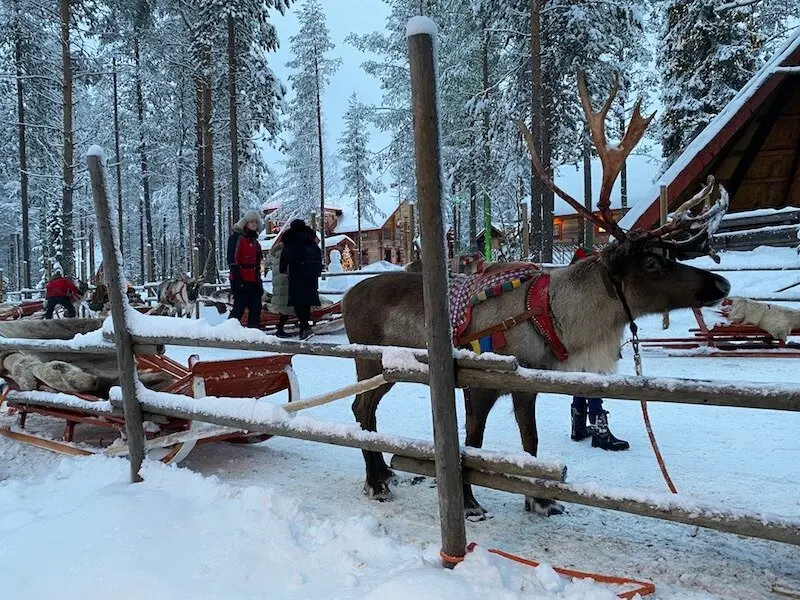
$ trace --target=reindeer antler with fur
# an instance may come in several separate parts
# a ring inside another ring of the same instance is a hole
[[[555,184],[540,162],[531,133],[523,121],[516,118],[515,122],[527,144],[533,166],[539,177],[546,186],[570,205],[584,218],[607,230],[619,241],[623,241],[627,236],[615,219],[611,210],[611,195],[613,187],[625,161],[643,137],[655,114],[645,117],[641,114],[641,99],[637,100],[632,115],[621,140],[615,145],[609,144],[606,136],[605,119],[619,89],[619,78],[615,76],[608,96],[599,111],[593,110],[585,75],[581,69],[578,73],[578,89],[592,140],[602,165],[602,178],[597,206],[599,214],[595,214]],[[723,187],[716,185],[713,177],[709,176],[707,184],[699,193],[679,207],[668,223],[645,234],[648,238],[658,238],[665,247],[685,249],[700,242],[716,230],[728,206],[728,196]],[[720,198],[714,203],[709,202],[716,188]],[[691,210],[702,204],[702,210],[693,216]]]

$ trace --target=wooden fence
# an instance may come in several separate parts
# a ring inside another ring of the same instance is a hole
[[[183,336],[153,334],[154,317],[133,317],[122,289],[115,207],[107,195],[103,157],[96,147],[90,150],[88,159],[107,280],[111,296],[113,331],[105,334],[110,342],[78,345],[74,342],[7,340],[0,342],[0,350],[87,352],[116,352],[121,375],[119,396],[112,398],[113,410],[125,417],[132,481],[138,481],[145,448],[142,426],[144,418],[182,417],[237,430],[265,433],[395,454],[392,463],[396,469],[437,476],[443,554],[457,558],[466,554],[462,481],[510,492],[562,500],[695,525],[800,546],[800,521],[727,508],[715,504],[684,501],[680,496],[602,491],[564,482],[564,468],[530,459],[519,464],[500,455],[460,447],[458,440],[454,388],[480,386],[499,389],[644,400],[796,411],[800,410],[800,386],[743,382],[733,384],[687,379],[609,376],[521,369],[514,358],[479,357],[451,349],[445,291],[447,271],[441,218],[437,120],[433,37],[427,32],[409,36],[416,148],[418,197],[420,202],[428,350],[284,341],[248,330],[219,340],[207,331],[182,326]],[[157,393],[146,391],[138,385],[133,353],[162,353],[166,344],[382,360],[385,381],[430,384],[434,422],[434,442],[405,441],[358,429],[343,433],[331,427],[298,427],[288,418],[243,418],[240,411],[225,412],[224,402],[209,408],[209,401],[163,402]]]

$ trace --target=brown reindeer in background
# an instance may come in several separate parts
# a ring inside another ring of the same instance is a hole
[[[506,346],[498,352],[516,356],[521,366],[538,369],[606,373],[614,372],[619,356],[624,329],[634,318],[675,309],[713,305],[729,293],[729,281],[713,273],[676,262],[667,253],[708,248],[708,238],[718,225],[727,207],[727,194],[711,180],[699,193],[677,210],[666,225],[651,231],[623,231],[613,218],[610,208],[611,191],[624,161],[642,137],[653,116],[643,119],[638,102],[622,140],[614,147],[606,141],[604,121],[617,90],[617,81],[599,113],[592,109],[585,79],[581,72],[578,81],[580,94],[594,144],[604,168],[596,215],[555,185],[538,160],[530,132],[521,120],[517,123],[528,145],[534,167],[545,184],[584,217],[610,232],[615,239],[597,255],[565,268],[549,271],[549,286],[545,298],[554,330],[562,345],[562,353],[526,319],[504,331]],[[424,348],[426,339],[422,275],[418,272],[395,272],[368,279],[353,287],[343,299],[344,319],[349,342]],[[485,330],[523,313],[532,281],[513,290],[474,306],[468,333]],[[466,418],[466,446],[481,447],[488,413],[505,389],[471,389]],[[538,443],[535,416],[535,393],[512,392],[513,408],[525,451],[536,456]],[[387,500],[390,494],[388,483],[393,475],[381,453],[364,451],[366,470],[365,494],[374,499]],[[353,406],[354,415],[364,430],[377,431],[376,412],[379,402],[392,386],[388,384],[357,396]],[[549,515],[563,512],[560,505],[550,500],[526,498],[526,509]],[[382,372],[381,362],[356,358],[357,379],[368,379]],[[465,486],[465,515],[481,517],[486,512]],[[499,264],[488,266],[487,273],[504,268]]]

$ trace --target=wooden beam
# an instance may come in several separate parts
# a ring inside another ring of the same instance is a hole
[[[657,401],[690,404],[754,408],[793,411],[800,411],[800,387],[787,385],[752,382],[733,382],[727,383],[704,380],[640,376],[642,377],[557,372],[545,370],[521,369],[513,373],[498,372],[488,373],[472,369],[459,369],[457,375],[457,387],[478,387],[511,391],[563,394],[569,396],[600,397],[633,400]],[[426,370],[387,369],[384,374],[388,382],[401,382],[426,383],[428,376]]]
[[[0,436],[1,436],[37,447],[55,452],[72,456],[88,456],[97,453],[80,448],[67,443],[48,439],[40,436],[20,431],[13,430],[7,427],[0,427]]]
[[[194,400],[187,397],[187,405],[178,408],[173,403],[163,406],[150,396],[141,400],[143,409],[147,412],[165,416],[199,421],[254,433],[261,433],[378,452],[384,452],[424,459],[434,459],[435,447],[431,442],[385,435],[363,430],[340,432],[323,422],[316,425],[305,423],[301,426],[295,425],[289,420],[272,420],[249,418],[224,414],[224,402],[213,410],[199,408]],[[460,446],[459,451],[464,465],[471,468],[491,470],[563,482],[566,476],[566,467],[556,461],[544,461],[522,454],[509,458],[507,453],[493,452]],[[119,406],[120,401],[112,399],[112,405]]]
[[[459,558],[466,554],[466,532],[464,520],[464,503],[456,408],[455,404],[454,367],[448,297],[448,274],[445,229],[443,219],[440,142],[438,104],[436,51],[437,37],[433,22],[423,17],[414,17],[409,22],[407,43],[409,54],[416,171],[416,186],[420,223],[424,305],[430,378],[430,387],[435,447],[438,503],[443,555]],[[422,25],[423,33],[414,32],[414,24]],[[445,560],[444,565],[451,568],[455,566],[454,562]]]
[[[422,363],[426,364],[428,360],[426,349],[348,344],[341,345],[287,340],[281,340],[265,334],[264,341],[241,341],[205,338],[156,336],[133,334],[132,338],[135,344],[150,345],[176,345],[193,347],[235,349],[265,352],[346,358],[362,358],[368,360],[382,360],[385,353],[400,350],[410,353]],[[478,356],[464,351],[456,351],[456,363],[459,368],[480,368],[496,371],[513,371],[519,366],[515,356],[495,357]]]
[[[710,503],[706,505],[694,502],[682,505],[679,495],[674,502],[665,497],[663,501],[642,499],[648,495],[622,492],[604,494],[600,491],[587,490],[586,486],[532,479],[465,468],[464,477],[465,483],[536,497],[563,501],[692,525],[729,533],[790,544],[800,547],[800,521],[784,520],[770,520],[765,516],[741,510],[734,510]],[[391,467],[397,470],[433,477],[435,473],[435,465],[431,462],[395,455],[391,461]]]
[[[110,300],[117,359],[120,375],[120,384],[124,400],[124,409],[126,435],[130,450],[130,469],[132,482],[143,481],[139,473],[144,457],[144,435],[142,410],[138,400],[137,388],[139,384],[133,350],[133,345],[127,322],[126,312],[129,308],[127,297],[123,292],[123,286],[127,280],[122,276],[121,253],[118,236],[115,231],[117,223],[116,207],[109,199],[106,182],[105,159],[103,152],[98,146],[91,146],[87,158],[98,230],[102,249],[104,276]]]

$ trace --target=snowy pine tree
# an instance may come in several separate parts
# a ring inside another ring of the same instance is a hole
[[[343,163],[342,178],[345,193],[353,198],[357,217],[358,238],[357,243],[357,267],[361,269],[362,255],[362,223],[364,219],[373,220],[379,211],[372,194],[380,190],[371,179],[372,171],[372,154],[369,150],[368,113],[366,106],[359,102],[354,91],[350,98],[347,111],[344,117],[346,127],[340,139],[340,148],[339,155]]]
[[[746,12],[739,10],[716,11],[720,0],[668,0],[664,5],[663,26],[659,64],[663,80],[662,99],[664,110],[661,120],[663,152],[667,167],[722,109],[750,78],[758,67],[758,48],[753,46],[756,39]]]
[[[306,0],[299,10],[300,32],[289,39],[293,58],[286,65],[296,71],[288,77],[295,95],[289,106],[288,128],[291,138],[287,150],[285,183],[289,193],[290,203],[288,209],[306,214],[319,210],[320,223],[324,222],[325,189],[326,185],[324,136],[322,97],[331,77],[341,64],[341,59],[330,58],[329,53],[335,48],[331,41],[324,12],[318,0]],[[324,250],[324,230],[322,234]]]

